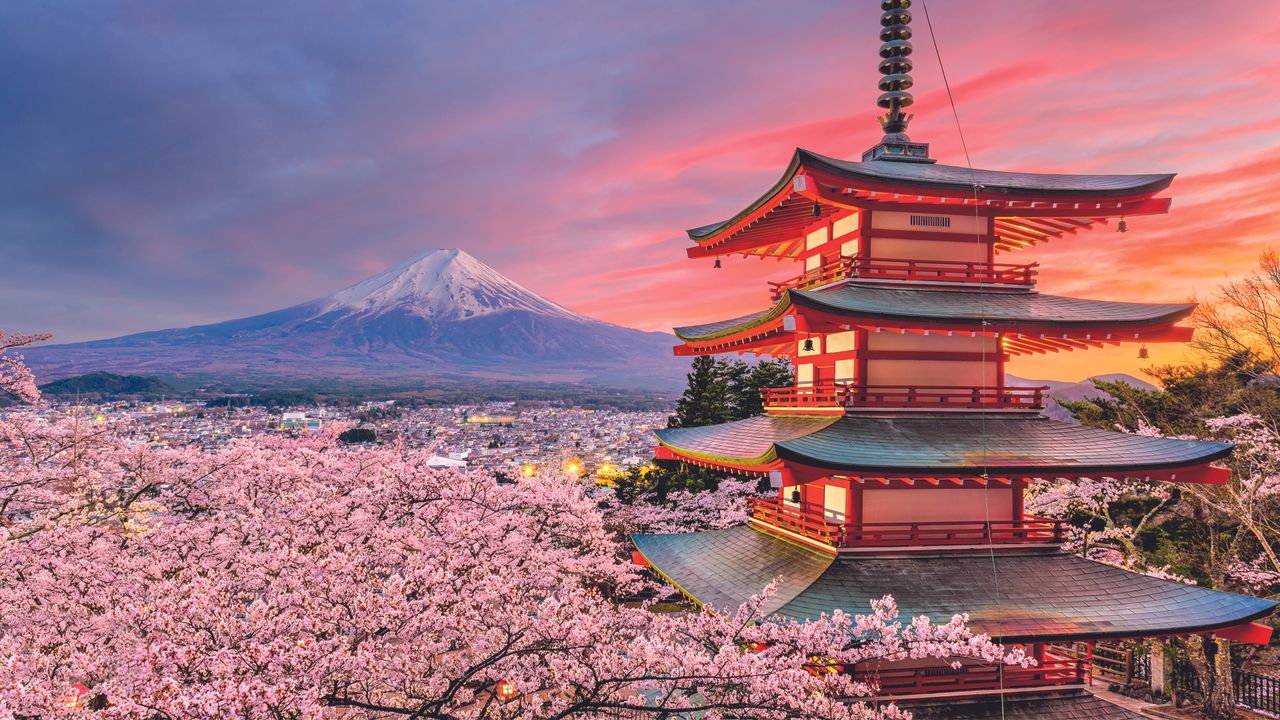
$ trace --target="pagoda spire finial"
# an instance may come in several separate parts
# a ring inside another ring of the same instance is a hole
[[[888,111],[878,119],[886,135],[905,132],[912,117],[903,110],[913,104],[913,97],[909,91],[913,84],[911,75],[912,63],[910,56],[913,50],[910,40],[912,33],[910,26],[912,17],[910,11],[911,0],[881,0],[882,9],[880,39],[882,43],[879,52],[882,59],[879,65],[881,76],[878,85],[882,93],[878,99],[878,106]]]
[[[910,24],[912,17],[910,12],[911,0],[881,0],[880,37],[881,42],[879,70],[881,75],[878,85],[881,92],[877,104],[887,112],[878,118],[884,133],[882,141],[862,154],[863,160],[891,160],[934,163],[928,156],[928,145],[924,143],[913,143],[905,132],[912,117],[904,110],[913,104],[913,96],[909,91],[914,82],[910,74],[913,66],[910,58],[913,48],[910,39],[912,35]]]

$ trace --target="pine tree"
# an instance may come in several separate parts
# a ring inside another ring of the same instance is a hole
[[[682,396],[678,401],[675,414],[669,418],[668,427],[694,427],[721,423],[730,419],[729,382],[724,364],[713,357],[703,356],[694,360],[691,371],[687,376],[688,384]]]
[[[740,381],[740,387],[735,393],[735,416],[739,419],[750,417],[764,413],[763,399],[761,393],[765,388],[790,386],[794,383],[793,369],[788,359],[781,358],[773,360],[763,360],[750,367],[750,371]]]

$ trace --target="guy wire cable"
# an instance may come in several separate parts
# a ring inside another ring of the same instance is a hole
[[[951,110],[970,174],[974,202],[975,236],[979,249],[983,249],[981,219],[979,208],[979,192],[982,186],[977,180],[942,57],[927,5],[927,0],[920,0]],[[989,556],[992,570],[994,608],[999,612],[999,582],[998,565],[996,560],[989,502],[990,479],[988,469],[987,409],[979,406],[981,449],[981,474]],[[986,289],[979,283],[979,318],[984,328],[990,325],[986,310]],[[997,675],[999,679],[1000,717],[1004,720],[1006,714],[1003,666],[997,666]],[[987,361],[987,336],[983,332],[980,336],[980,373],[985,373]],[[1003,378],[997,378],[997,387],[1003,384]],[[1010,482],[1011,492],[1017,491]],[[997,353],[1002,349],[997,345]],[[993,333],[992,338],[1000,337]]]

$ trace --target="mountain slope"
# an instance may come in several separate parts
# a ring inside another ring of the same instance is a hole
[[[1108,395],[1093,385],[1093,380],[1114,381],[1121,381],[1138,388],[1150,391],[1159,390],[1156,386],[1127,374],[1117,373],[1094,376],[1078,382],[1047,380],[1030,380],[1006,374],[1006,383],[1010,385],[1023,386],[1049,386],[1047,393],[1049,399],[1046,403],[1044,414],[1052,418],[1068,422],[1075,422],[1071,413],[1059,404],[1057,400],[1074,401],[1104,397]]]
[[[54,379],[91,371],[129,372],[194,377],[301,381],[338,378],[426,381],[455,381],[467,378],[559,382],[588,382],[614,387],[675,388],[682,379],[687,364],[671,355],[674,337],[616,326],[575,313],[524,288],[463,251],[454,249],[427,252],[328,296],[269,313],[202,326],[155,331],[92,342],[32,348],[25,357],[42,379]]]

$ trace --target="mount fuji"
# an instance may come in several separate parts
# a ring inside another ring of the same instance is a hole
[[[672,355],[673,336],[617,326],[573,312],[530,291],[460,249],[426,252],[331,295],[273,312],[209,325],[146,332],[106,340],[28,348],[24,354],[39,378],[51,380],[93,371],[122,372],[176,377],[301,382],[325,379],[361,379],[369,381],[449,381],[466,380],[586,383],[619,388],[669,389],[679,386],[688,364]]]

